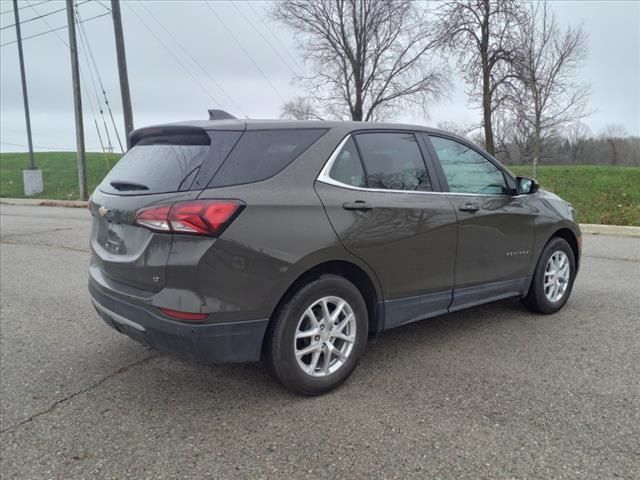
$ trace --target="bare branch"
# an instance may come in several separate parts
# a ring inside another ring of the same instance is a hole
[[[272,17],[292,29],[304,54],[314,71],[314,77],[304,79],[304,85],[323,106],[322,110],[334,116],[337,112],[354,120],[368,120],[379,119],[403,106],[410,108],[418,107],[426,113],[427,106],[442,97],[449,86],[446,66],[443,61],[437,67],[429,63],[429,58],[438,46],[427,27],[432,23],[425,21],[425,11],[421,5],[410,0],[313,0],[283,0],[275,4],[271,12]]]
[[[577,81],[581,65],[586,55],[586,35],[582,27],[569,27],[563,30],[559,25],[549,4],[545,1],[541,3],[531,4],[526,21],[522,22],[519,29],[519,43],[521,47],[513,61],[514,71],[522,88],[511,98],[511,108],[532,128],[534,176],[542,153],[543,140],[556,133],[567,125],[588,115],[586,105],[590,92],[590,87]]]
[[[516,37],[518,24],[524,19],[525,5],[523,0],[456,0],[443,3],[438,14],[438,39],[443,48],[456,54],[458,58],[458,67],[469,86],[468,94],[470,98],[478,102],[482,108],[486,150],[492,154],[496,153],[493,128],[492,126],[494,113],[505,101],[510,94],[512,74],[511,62],[517,47]]]

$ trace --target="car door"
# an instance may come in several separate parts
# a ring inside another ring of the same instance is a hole
[[[455,269],[455,283],[454,296],[450,311],[488,301],[525,293],[528,283],[528,275],[533,250],[535,213],[526,201],[526,197],[514,193],[515,182],[498,164],[468,143],[461,140],[443,136],[429,135],[430,146],[437,160],[436,166],[448,198],[454,207],[458,220],[458,244]]]
[[[347,136],[332,155],[320,175],[315,187],[334,229],[347,250],[367,263],[378,276],[384,295],[385,329],[432,315],[446,312],[452,297],[453,280],[457,235],[456,217],[452,206],[446,197],[432,193],[440,188],[433,166],[425,164],[423,153],[426,147],[413,132],[397,131],[365,131]]]

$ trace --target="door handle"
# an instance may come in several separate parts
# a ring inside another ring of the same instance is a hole
[[[365,201],[359,200],[354,201],[356,202],[349,202],[343,203],[343,208],[346,210],[356,210],[367,211],[373,209],[372,205]]]
[[[476,213],[480,208],[477,204],[473,203],[467,203],[464,205],[459,207],[459,210],[465,212],[472,213]]]

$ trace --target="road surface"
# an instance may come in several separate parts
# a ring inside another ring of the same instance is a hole
[[[85,209],[1,205],[0,273],[1,427],[1,478],[279,478],[420,478],[574,478],[579,479],[640,478],[640,239],[594,236],[584,238],[585,257],[572,297],[564,310],[554,316],[536,316],[524,310],[517,300],[504,301],[402,327],[381,335],[376,344],[371,344],[359,368],[341,389],[320,398],[303,398],[289,394],[271,380],[259,365],[209,367],[194,365],[156,353],[109,329],[92,309],[86,287],[90,220]]]

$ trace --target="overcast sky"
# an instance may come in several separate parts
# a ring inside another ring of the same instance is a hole
[[[269,2],[211,2],[212,11],[201,1],[124,1],[122,11],[135,127],[164,122],[207,118],[207,108],[219,107],[239,116],[255,118],[278,118],[284,100],[301,93],[300,87],[291,84],[292,77],[305,69],[290,32],[266,18]],[[608,124],[621,124],[631,134],[640,136],[640,1],[558,1],[551,2],[562,24],[583,24],[589,36],[588,57],[582,70],[582,78],[592,84],[591,108],[595,111],[585,122],[596,135]],[[74,121],[67,30],[23,40],[35,150],[75,149]],[[16,44],[14,27],[0,29],[1,45],[0,139],[2,151],[21,151],[27,143]],[[121,136],[122,122],[112,21],[107,14],[83,24]],[[478,123],[480,111],[467,104],[463,84],[454,76],[454,89],[448,98],[430,108],[430,119],[410,111],[395,120],[436,126],[440,122]],[[66,13],[62,11],[28,22],[30,18],[64,8],[63,1],[19,1],[23,38],[66,25]],[[87,50],[81,42],[81,65],[86,83],[83,89],[86,143],[89,150],[100,150],[94,119],[103,125],[85,56]],[[106,13],[110,1],[78,0],[81,18],[85,19]],[[1,0],[1,27],[13,25],[14,21],[11,1]],[[111,141],[117,149],[117,142],[110,125]],[[105,120],[111,123],[105,110]]]

